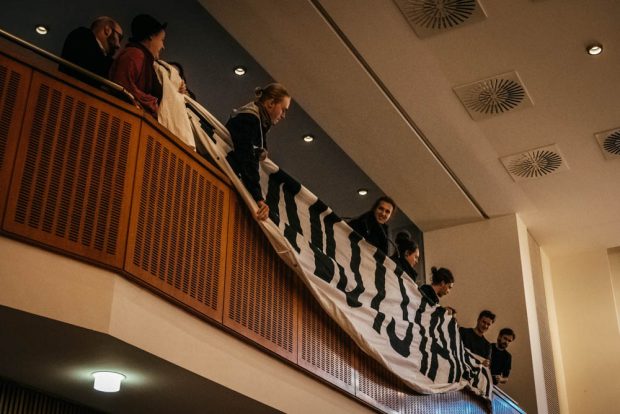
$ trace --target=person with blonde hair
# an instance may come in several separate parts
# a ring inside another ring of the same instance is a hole
[[[281,84],[272,83],[262,88],[256,88],[255,93],[257,99],[235,110],[226,125],[233,143],[233,150],[228,154],[227,159],[233,169],[238,175],[257,204],[258,208],[255,215],[258,220],[266,220],[269,216],[269,209],[260,187],[259,162],[267,157],[267,134],[271,127],[285,118],[291,102],[290,94]]]

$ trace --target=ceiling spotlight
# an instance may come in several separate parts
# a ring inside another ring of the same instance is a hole
[[[105,392],[118,392],[120,389],[121,381],[125,379],[125,375],[119,373],[106,371],[99,371],[91,374],[94,378],[94,389],[98,391]]]
[[[303,136],[303,139],[304,141],[309,143],[314,141],[314,136],[310,134],[307,134]]]
[[[234,71],[235,75],[240,76],[242,76],[246,74],[247,69],[243,66],[238,66],[234,68]]]
[[[598,43],[593,43],[589,45],[588,45],[586,49],[587,53],[590,55],[598,55],[602,53],[603,49],[603,48],[602,44]]]
[[[40,35],[46,35],[50,29],[45,25],[40,24],[35,26],[35,31]]]
[[[366,196],[368,194],[368,190],[363,188],[359,189],[357,191],[360,196]]]

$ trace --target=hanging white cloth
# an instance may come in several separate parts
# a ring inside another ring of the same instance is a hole
[[[154,68],[159,80],[162,85],[163,92],[161,101],[159,106],[158,121],[170,131],[184,142],[195,150],[196,146],[192,129],[186,110],[185,103],[187,96],[179,92],[179,90],[184,81],[181,77],[176,67],[158,59],[154,64]]]

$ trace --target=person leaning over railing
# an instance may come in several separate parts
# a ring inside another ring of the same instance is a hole
[[[366,241],[380,250],[388,256],[389,231],[389,227],[387,223],[396,210],[396,204],[390,197],[384,196],[377,199],[370,210],[356,218],[348,222],[349,226],[359,234],[366,239]]]
[[[448,294],[453,287],[454,283],[454,277],[451,271],[445,268],[437,268],[433,266],[431,269],[432,275],[431,284],[425,284],[419,287],[419,290],[423,297],[432,305],[438,305],[440,298]],[[455,313],[454,309],[450,307],[445,308],[450,315]]]
[[[128,90],[142,107],[153,116],[157,117],[159,103],[162,97],[162,86],[158,79],[153,66],[155,60],[159,59],[160,54],[164,47],[164,42],[167,24],[159,22],[150,15],[142,14],[137,16],[132,20],[131,27],[132,37],[111,66],[110,73],[110,79]]]
[[[258,220],[266,220],[269,215],[269,208],[265,202],[260,185],[259,162],[267,157],[267,144],[266,135],[270,128],[285,118],[291,102],[290,95],[282,84],[272,83],[262,88],[255,88],[256,100],[245,105],[235,110],[228,121],[226,127],[230,133],[234,149],[228,154],[227,159],[234,171],[238,174],[244,185],[258,205],[258,209],[255,214]]]
[[[116,21],[109,17],[105,16],[101,16],[93,21],[90,28],[80,27],[72,31],[65,40],[61,54],[62,58],[107,79],[114,55],[119,48],[123,35],[123,29]],[[99,87],[99,82],[92,78],[73,69],[61,64],[59,70],[86,83]]]
[[[490,366],[491,350],[491,344],[484,336],[484,334],[495,321],[496,315],[492,312],[488,310],[484,310],[480,312],[475,328],[468,328],[460,327],[459,332],[464,346],[472,352],[481,358],[482,364],[488,367]]]
[[[406,232],[400,232],[396,235],[395,242],[397,251],[391,258],[416,284],[418,283],[417,279],[418,275],[414,267],[418,263],[420,252],[417,243],[411,239],[409,234]]]

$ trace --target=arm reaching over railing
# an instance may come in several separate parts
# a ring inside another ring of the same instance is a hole
[[[346,331],[362,350],[386,367],[417,392],[432,393],[452,391],[466,387],[490,400],[492,389],[490,372],[461,343],[456,320],[442,307],[432,305],[420,295],[415,284],[384,254],[366,242],[313,194],[280,169],[268,158],[260,163],[260,184],[270,211],[270,220],[260,222],[261,227],[280,256],[301,278],[323,308],[338,325]],[[226,160],[226,156],[231,149],[231,140],[226,129],[205,109],[193,102],[190,118],[197,138],[209,151],[210,155],[227,174],[248,206],[254,211],[257,207],[254,200]],[[205,130],[202,125],[211,126]]]

